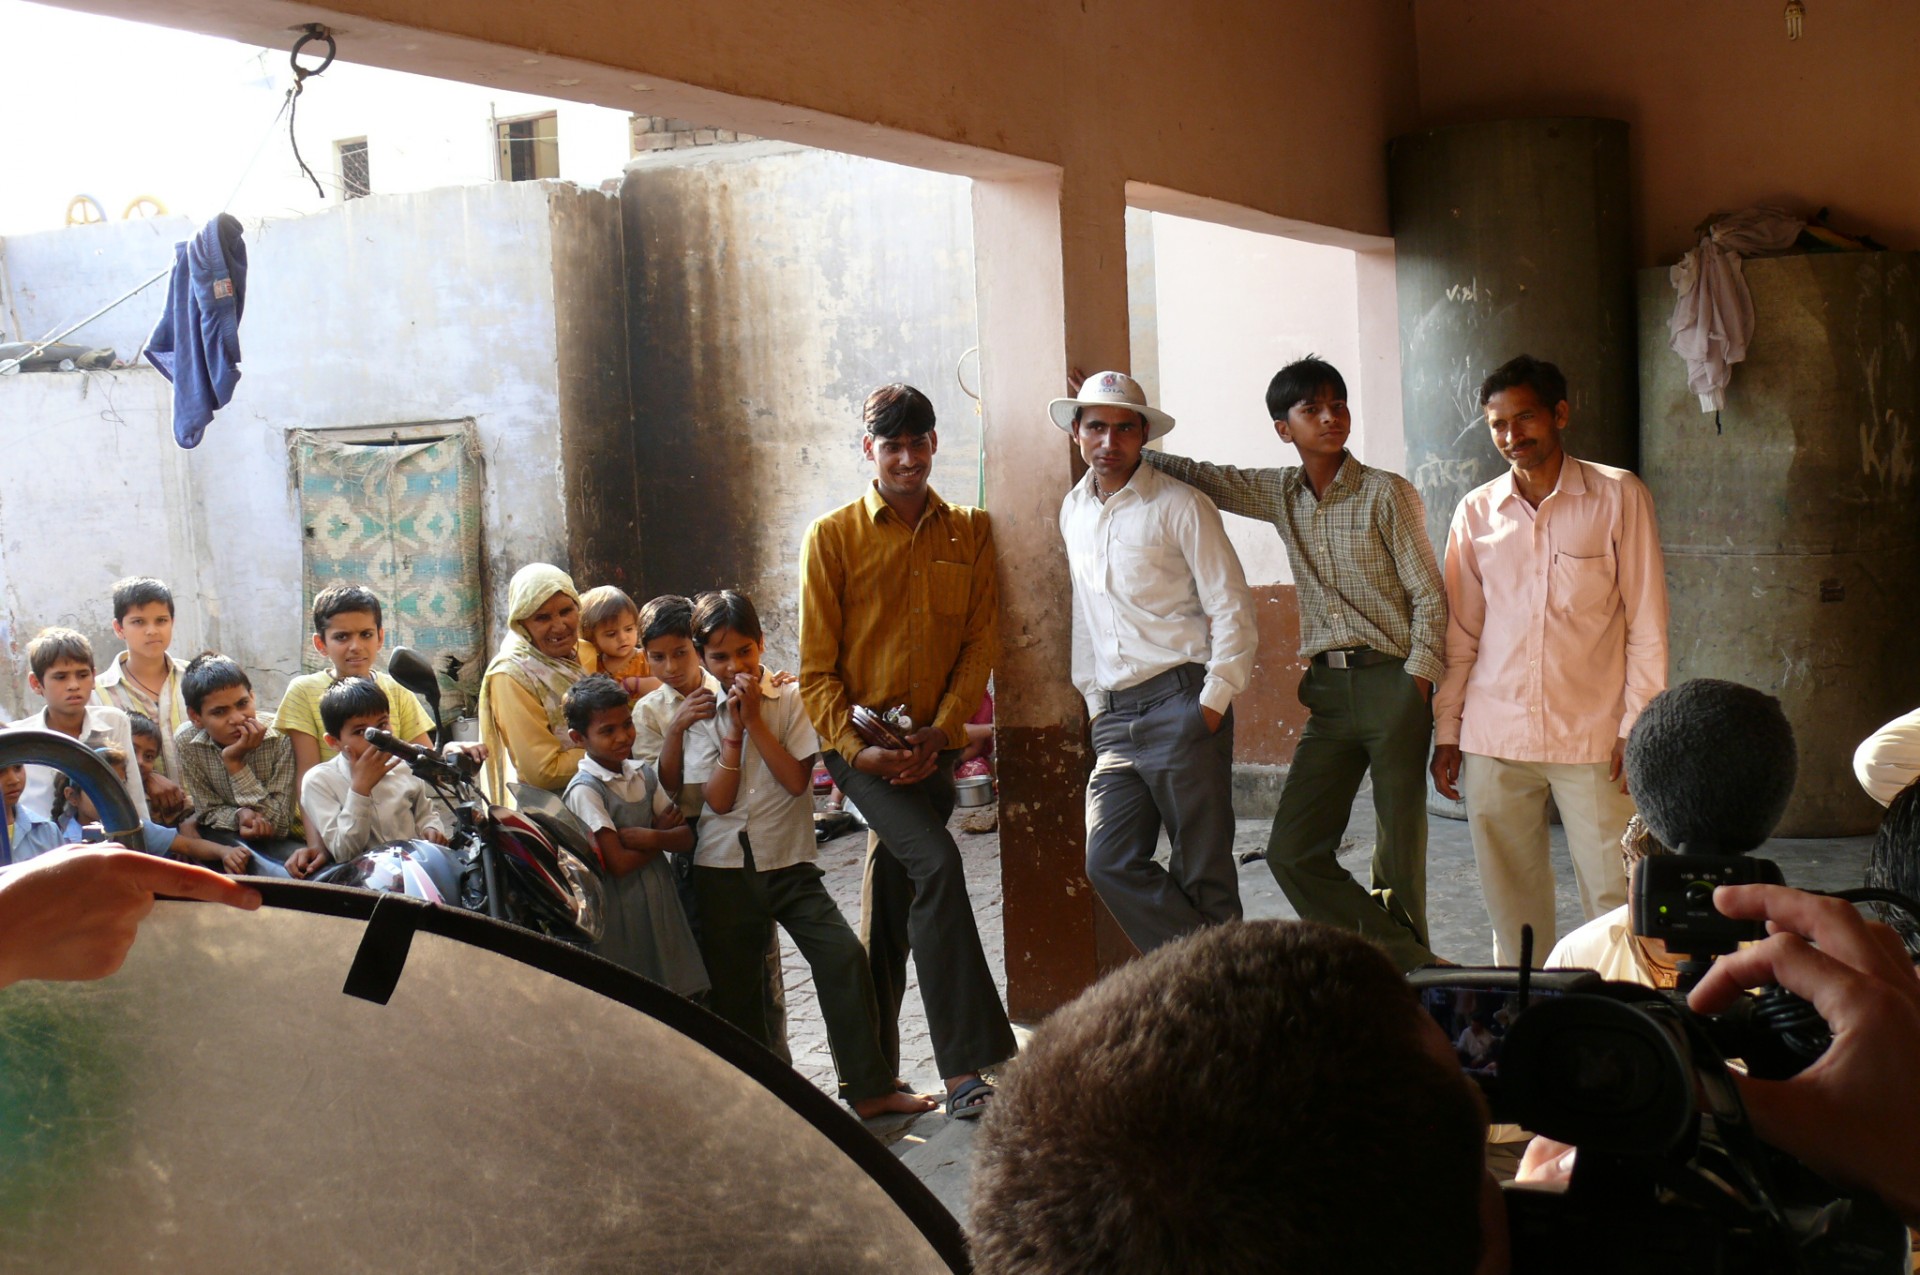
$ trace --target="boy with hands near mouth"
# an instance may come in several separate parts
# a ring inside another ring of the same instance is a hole
[[[811,800],[811,760],[820,747],[800,696],[774,685],[761,668],[764,634],[753,603],[735,591],[702,595],[693,609],[691,629],[708,671],[727,689],[724,707],[688,733],[685,779],[705,785],[692,880],[701,918],[700,945],[713,986],[710,1008],[762,1044],[771,1047],[762,990],[763,961],[774,922],[786,930],[812,969],[844,1097],[860,1117],[932,1110],[931,1099],[901,1091],[880,1045],[878,1000],[864,947],[828,894],[817,863]]]
[[[301,805],[307,822],[322,848],[305,847],[290,857],[286,865],[293,876],[304,878],[332,864],[349,862],[374,846],[398,840],[425,839],[445,846],[449,833],[431,788],[397,757],[374,746],[366,737],[367,730],[391,730],[390,703],[384,690],[370,679],[356,677],[337,682],[319,700],[327,745],[337,751],[334,757],[308,771],[301,785]]]

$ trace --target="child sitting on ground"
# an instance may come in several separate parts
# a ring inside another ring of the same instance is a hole
[[[843,1094],[860,1117],[928,1111],[936,1104],[921,1095],[899,1092],[878,1040],[879,1008],[865,949],[828,894],[816,863],[809,766],[820,745],[798,693],[775,686],[762,669],[764,638],[758,615],[748,598],[731,590],[705,594],[695,604],[690,627],[706,668],[727,691],[715,715],[687,730],[685,780],[705,784],[692,881],[702,917],[700,945],[713,986],[710,1008],[763,1045],[768,1044],[762,989],[763,957],[775,922],[784,929],[810,965]]]
[[[75,630],[57,627],[44,629],[28,644],[29,687],[46,700],[46,708],[13,724],[14,728],[50,730],[73,737],[92,749],[111,744],[130,756],[132,749],[130,727],[126,713],[115,707],[91,703],[96,665],[89,640]],[[60,780],[52,767],[32,765],[26,767],[26,787],[19,804],[39,819],[49,819]],[[130,792],[138,813],[144,818],[149,812],[143,789]]]
[[[286,875],[285,858],[304,845],[294,794],[294,754],[289,738],[258,720],[250,679],[235,661],[209,651],[191,660],[181,682],[190,722],[175,739],[187,790],[199,812],[199,825],[207,839],[246,846],[256,853],[249,867],[255,874]]]
[[[0,868],[25,861],[59,847],[63,842],[52,819],[39,816],[21,806],[20,799],[27,785],[27,766],[17,765],[0,766],[0,797],[4,802],[8,841],[7,853],[0,856]]]
[[[564,793],[565,804],[588,828],[598,853],[608,895],[605,935],[595,949],[599,954],[684,996],[705,992],[710,984],[698,947],[681,906],[674,877],[662,852],[690,848],[694,837],[673,800],[659,788],[652,764],[631,759],[634,731],[626,689],[605,675],[592,675],[570,687],[563,703],[571,741],[586,752]]]
[[[146,850],[153,853],[221,867],[234,873],[247,871],[250,853],[244,846],[229,846],[205,839],[200,834],[197,816],[183,794],[183,808],[178,814],[149,820],[143,826]],[[136,763],[143,781],[149,779],[161,756],[161,730],[153,720],[138,712],[129,714]]]
[[[384,643],[383,612],[379,598],[368,589],[350,585],[333,585],[316,594],[312,609],[313,647],[329,661],[330,668],[292,679],[275,714],[275,728],[291,741],[295,757],[294,792],[303,794],[305,778],[313,768],[334,758],[338,750],[327,742],[319,701],[330,687],[348,678],[370,678],[387,695],[391,708],[392,733],[402,741],[430,747],[433,721],[420,698],[374,666]],[[306,848],[319,853],[288,861],[296,876],[307,875],[293,866],[317,861],[325,851],[317,830],[309,823]]]
[[[601,586],[590,590],[581,597],[579,657],[588,674],[604,674],[620,685],[627,694],[630,705],[661,685],[659,678],[649,675],[648,661],[640,643],[640,612],[630,597],[614,586]]]
[[[304,848],[287,861],[291,874],[303,878],[332,864],[348,862],[373,847],[397,840],[425,839],[441,845],[448,844],[448,828],[433,790],[397,757],[367,742],[367,730],[391,731],[390,700],[371,678],[344,679],[327,689],[319,704],[327,745],[336,755],[308,772],[301,787],[301,806],[307,827],[319,837],[323,849]]]

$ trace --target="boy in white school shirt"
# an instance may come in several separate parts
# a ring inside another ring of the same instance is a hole
[[[398,840],[422,839],[445,845],[450,834],[433,791],[402,760],[369,744],[365,733],[371,729],[391,731],[391,704],[384,690],[369,678],[353,677],[334,683],[319,699],[326,745],[337,753],[309,770],[301,784],[300,807],[324,849],[300,849],[287,864],[303,877],[333,864],[351,861],[374,847]]]
[[[727,691],[713,717],[687,730],[684,781],[703,783],[703,801],[691,878],[700,913],[699,943],[712,985],[710,1008],[760,1043],[770,1045],[762,984],[764,955],[776,921],[788,933],[811,968],[844,1097],[862,1119],[893,1112],[915,1113],[933,1109],[931,1099],[900,1091],[880,1046],[878,1001],[864,948],[822,883],[812,819],[811,764],[820,746],[800,695],[775,685],[762,668],[763,629],[750,600],[731,590],[705,594],[695,603],[690,627],[706,668]]]

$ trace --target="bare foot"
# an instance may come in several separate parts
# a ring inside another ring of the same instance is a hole
[[[918,1114],[935,1109],[939,1105],[930,1095],[896,1092],[869,1098],[855,1100],[852,1105],[856,1115],[863,1120],[889,1114]]]

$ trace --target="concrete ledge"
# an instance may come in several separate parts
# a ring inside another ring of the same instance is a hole
[[[1234,765],[1232,776],[1233,805],[1236,818],[1271,818],[1277,810],[1280,794],[1290,767],[1266,764],[1243,763]]]
[[[1234,765],[1232,777],[1234,814],[1240,819],[1271,818],[1275,813],[1290,767],[1282,765],[1243,763]],[[1466,817],[1464,804],[1449,801],[1430,789],[1427,800],[1427,810],[1432,815],[1463,821]],[[1558,822],[1557,811],[1552,811],[1553,822]]]

